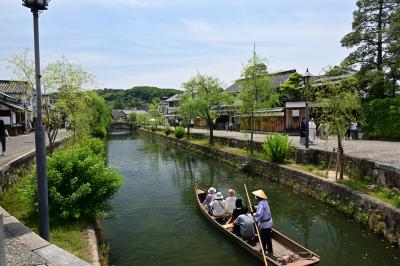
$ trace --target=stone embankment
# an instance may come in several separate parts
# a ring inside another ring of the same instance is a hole
[[[286,165],[274,163],[258,159],[234,154],[207,146],[200,145],[159,134],[146,131],[140,129],[140,133],[159,138],[173,144],[189,150],[203,154],[238,168],[245,171],[265,177],[290,187],[295,190],[311,196],[319,200],[326,202],[340,210],[356,218],[357,220],[366,225],[376,233],[381,233],[392,243],[397,243],[400,247],[400,210],[388,204],[382,202],[366,194],[360,192],[349,187],[300,170],[292,168]],[[239,140],[229,139],[228,142],[236,142],[238,148],[243,144]]]

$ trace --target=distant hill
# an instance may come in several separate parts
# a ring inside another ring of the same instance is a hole
[[[103,97],[109,106],[115,109],[126,109],[133,108],[142,109],[146,109],[149,103],[156,101],[158,103],[161,99],[168,98],[182,91],[174,89],[164,89],[156,87],[144,86],[138,86],[126,90],[120,89],[109,89],[95,90],[99,95]]]

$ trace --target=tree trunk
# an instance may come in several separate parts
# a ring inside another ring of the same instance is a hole
[[[383,18],[383,0],[379,0],[378,26],[377,24],[378,29],[377,44],[377,68],[379,76],[379,81],[377,91],[378,89],[377,94],[378,98],[384,98],[384,93],[385,93],[384,89],[383,70]]]
[[[339,161],[340,175],[339,179],[343,179],[344,165],[343,154],[342,137],[339,133],[338,135],[338,155]]]
[[[187,128],[187,138],[190,139],[190,123],[188,123]]]
[[[253,154],[254,150],[253,138],[254,130],[254,110],[252,110],[251,113],[251,124],[250,122],[251,130],[250,145],[250,154]]]
[[[212,145],[213,147],[214,143],[213,128],[213,122],[210,120],[208,124],[209,126],[210,135],[209,138],[209,145]]]

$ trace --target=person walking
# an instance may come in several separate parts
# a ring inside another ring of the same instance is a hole
[[[358,123],[356,122],[351,122],[351,136],[352,140],[356,140],[358,136],[357,137],[358,129]]]
[[[311,142],[315,142],[316,138],[316,125],[313,118],[311,118],[311,120],[309,122],[309,141]]]
[[[272,229],[273,223],[271,213],[267,199],[267,197],[263,190],[256,190],[251,193],[255,196],[258,203],[256,212],[254,216],[255,220],[259,225],[260,229],[260,236],[261,240],[264,250],[266,250],[266,254],[273,254],[272,239]]]
[[[0,140],[2,147],[2,156],[5,156],[6,152],[6,137],[9,137],[9,135],[3,120],[1,118],[0,121]]]
[[[302,121],[300,125],[300,144],[305,145],[306,141],[305,139],[306,135],[306,128],[305,119],[303,116]]]

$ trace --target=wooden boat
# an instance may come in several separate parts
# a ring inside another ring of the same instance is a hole
[[[266,255],[267,259],[268,265],[273,265],[282,266],[280,265],[299,266],[312,265],[316,264],[320,261],[320,257],[316,254],[278,232],[277,230],[273,229],[272,232],[272,242],[274,253]],[[205,199],[207,192],[206,190],[196,186],[195,191],[200,209],[204,216],[209,220],[219,229],[233,239],[244,248],[259,259],[264,262],[257,236],[250,239],[245,240],[233,233],[232,228],[229,226],[225,225],[225,220],[221,222],[221,219],[217,219],[208,213],[207,207],[202,205],[202,203]]]

